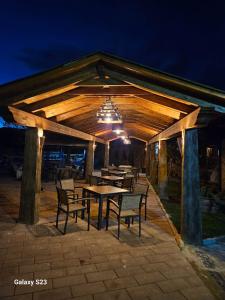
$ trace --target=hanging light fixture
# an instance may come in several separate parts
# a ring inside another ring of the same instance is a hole
[[[112,131],[118,135],[119,135],[124,132],[123,124],[113,124],[112,127]]]
[[[118,110],[118,109],[112,101],[110,97],[106,99],[104,104],[101,106],[97,112],[96,117],[97,115],[97,123],[102,123],[111,124],[118,123],[122,123],[122,117]]]
[[[129,138],[125,138],[123,141],[124,144],[131,144],[131,140]]]

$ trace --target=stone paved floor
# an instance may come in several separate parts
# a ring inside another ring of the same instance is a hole
[[[137,236],[138,229],[135,223],[129,231],[124,223],[122,227],[121,240],[115,238],[116,227],[113,221],[108,232],[104,230],[98,232],[93,226],[89,232],[86,231],[86,222],[79,219],[75,225],[72,218],[69,224],[68,232],[64,237],[55,229],[54,225],[56,204],[54,187],[50,185],[45,185],[45,190],[42,194],[41,209],[41,219],[38,225],[30,226],[15,223],[18,212],[19,183],[10,181],[0,182],[0,265],[1,269],[0,276],[0,299],[28,300],[67,299],[99,300],[103,299],[160,300],[170,300],[189,299],[204,300],[215,299],[196,273],[176,244],[172,229],[153,191],[149,193],[149,203],[148,220],[143,222],[143,228],[141,240]],[[14,285],[14,279],[25,280],[47,279],[47,285],[35,284],[34,286]],[[94,219],[96,203],[92,207]]]

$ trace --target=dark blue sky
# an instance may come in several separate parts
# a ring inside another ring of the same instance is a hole
[[[190,1],[150,1],[140,0],[90,1],[69,0],[59,1],[55,0],[35,1],[9,0],[1,3],[0,14],[0,40],[1,44],[0,67],[0,84],[44,70],[80,57],[92,52],[103,51],[132,60],[145,65],[225,90],[225,1],[204,1],[200,0]]]

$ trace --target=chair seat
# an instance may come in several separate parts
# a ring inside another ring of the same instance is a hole
[[[138,216],[138,213],[133,210],[122,210],[120,215],[121,217]],[[118,215],[119,215],[119,209],[115,208],[111,209]]]
[[[84,210],[86,207],[78,203],[73,203],[69,204],[69,212],[77,211],[80,210]],[[66,205],[62,205],[61,208],[65,211],[67,211],[67,207]]]

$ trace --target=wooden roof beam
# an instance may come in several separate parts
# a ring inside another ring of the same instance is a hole
[[[36,127],[40,128],[60,134],[62,134],[90,141],[94,141],[105,144],[105,141],[99,138],[94,137],[93,135],[87,134],[81,131],[76,130],[71,128],[54,122],[43,118],[15,108],[9,105],[8,109],[11,114],[11,116],[16,123],[22,125],[30,127]]]

